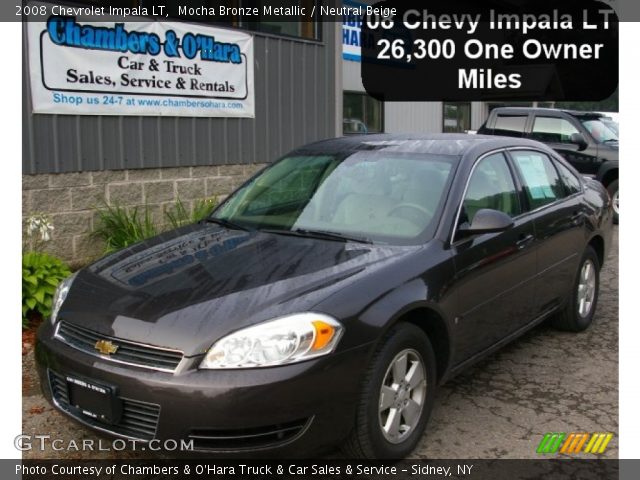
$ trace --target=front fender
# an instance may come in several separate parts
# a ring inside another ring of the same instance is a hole
[[[345,331],[339,349],[350,349],[366,344],[371,346],[370,353],[372,354],[389,329],[412,312],[423,311],[425,321],[437,321],[441,327],[438,332],[446,331],[448,349],[450,345],[452,316],[448,313],[454,310],[453,299],[448,290],[455,275],[454,266],[449,252],[437,248],[423,250],[415,255],[347,287],[315,306],[314,310],[331,315],[344,323]],[[423,321],[421,316],[416,316],[411,319],[416,325]],[[432,331],[427,324],[420,325],[427,331]]]

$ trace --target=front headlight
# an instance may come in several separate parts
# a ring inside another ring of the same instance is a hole
[[[77,272],[62,281],[58,286],[55,292],[53,297],[52,304],[51,323],[54,324],[57,322],[57,317],[60,309],[67,296],[72,283],[77,275]]]
[[[343,327],[338,321],[324,314],[310,313],[300,313],[265,322],[239,331],[222,338],[211,347],[199,367],[205,369],[224,369],[266,367],[293,363],[328,354],[334,350],[343,332]]]

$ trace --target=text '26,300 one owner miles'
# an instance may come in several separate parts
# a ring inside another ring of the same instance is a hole
[[[462,49],[465,58],[471,60],[509,60],[519,55],[530,60],[597,60],[601,58],[605,45],[601,43],[557,43],[531,38],[527,39],[517,48],[508,43],[485,43],[476,37],[463,42]],[[416,60],[451,60],[455,58],[459,48],[454,40],[433,38],[428,40],[420,38],[413,40],[383,38],[377,41],[377,58],[381,60],[393,60],[410,62]],[[519,30],[526,34],[535,29],[544,30],[571,30],[576,26],[571,15],[566,14],[560,15],[556,9],[553,14],[529,15],[497,14],[493,9],[490,13],[489,28],[495,30]],[[433,15],[426,11],[409,10],[403,16],[403,24],[407,29],[442,30],[456,29],[472,35],[477,31],[483,15],[459,14],[450,14]],[[495,74],[491,69],[459,69],[458,87],[466,89],[483,89],[487,88],[508,89],[517,89],[522,86],[521,73]],[[602,10],[598,11],[600,23],[591,23],[585,9],[580,27],[585,31],[609,28],[609,16],[612,11]],[[370,17],[366,20],[370,29],[391,30],[394,26],[394,20],[390,18],[374,18]]]

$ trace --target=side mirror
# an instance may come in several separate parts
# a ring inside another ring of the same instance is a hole
[[[470,225],[459,228],[459,232],[466,236],[489,233],[497,233],[502,232],[510,228],[514,225],[512,218],[503,212],[491,209],[479,209],[472,220]]]
[[[583,135],[579,133],[573,133],[570,138],[570,143],[577,145],[579,147],[579,151],[581,151],[587,148],[588,147],[588,143]]]

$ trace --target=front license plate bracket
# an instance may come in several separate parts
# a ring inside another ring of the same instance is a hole
[[[117,389],[114,387],[71,376],[66,376],[67,387],[69,396],[69,406],[81,414],[101,423],[112,424],[118,423],[122,414],[122,401],[117,395]]]

